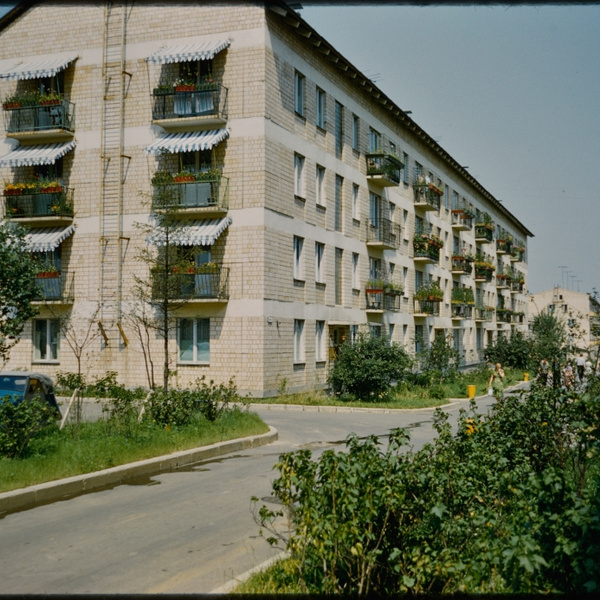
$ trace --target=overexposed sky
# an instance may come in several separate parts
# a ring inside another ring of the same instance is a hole
[[[587,293],[600,286],[600,5],[497,5],[435,6],[334,4],[330,6],[303,2],[299,15],[404,110],[460,164],[469,166],[469,172],[511,211],[536,236],[529,240],[529,291],[538,292],[559,285]]]
[[[529,292],[537,292],[559,285],[586,293],[600,287],[600,24],[600,5],[589,4],[421,6],[353,3],[318,3],[305,1],[299,14],[366,76],[370,77],[400,108],[412,111],[411,117],[452,156],[463,165],[536,236],[529,240]],[[7,10],[0,3],[0,17]]]

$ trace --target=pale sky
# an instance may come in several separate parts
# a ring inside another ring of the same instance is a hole
[[[421,6],[348,3],[321,4],[306,1],[298,14],[405,111],[460,164],[469,166],[469,172],[536,236],[529,240],[529,292],[538,292],[558,285],[586,293],[600,287],[600,92],[600,5],[589,4]]]
[[[586,293],[600,285],[600,5],[495,5],[437,6],[324,4],[312,5],[307,0],[298,14],[401,108],[412,111],[411,118],[462,165],[536,236],[529,239],[529,292],[538,292],[558,285]]]

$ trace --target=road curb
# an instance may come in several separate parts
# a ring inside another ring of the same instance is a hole
[[[6,492],[0,493],[0,514],[32,508],[39,505],[64,499],[100,488],[122,484],[140,476],[155,475],[159,473],[187,466],[207,459],[272,443],[278,439],[278,431],[271,426],[268,433],[225,441],[203,447],[180,451],[170,454],[143,460],[91,473],[79,475]]]

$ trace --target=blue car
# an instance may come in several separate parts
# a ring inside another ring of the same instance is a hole
[[[57,412],[57,418],[61,418],[61,412],[55,397],[52,380],[48,375],[36,373],[13,371],[15,372],[0,372],[0,403],[7,395],[14,404],[19,404],[24,401],[36,398],[45,402]]]

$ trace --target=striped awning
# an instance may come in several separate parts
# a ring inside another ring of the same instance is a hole
[[[47,56],[41,56],[37,59],[21,63],[6,70],[0,73],[0,77],[9,80],[24,80],[41,78],[46,77],[52,77],[65,68],[72,62],[79,57],[75,52],[70,54],[66,54]]]
[[[160,154],[164,152],[173,153],[204,150],[209,150],[219,143],[229,135],[228,129],[217,129],[215,130],[209,130],[193,132],[173,133],[161,137],[145,148],[146,154]]]
[[[17,167],[55,164],[54,163],[60,158],[73,149],[76,145],[74,140],[65,143],[61,143],[38,145],[29,145],[19,146],[0,159],[0,167]]]
[[[212,58],[230,45],[230,39],[225,40],[207,41],[197,43],[178,45],[163,47],[146,58],[146,61],[161,64],[185,62],[200,60],[208,60]]]
[[[49,252],[54,250],[67,238],[75,232],[75,227],[72,225],[65,227],[42,228],[30,230],[25,237],[25,242],[30,252]]]
[[[169,239],[169,244],[180,246],[192,246],[213,245],[218,238],[227,228],[233,222],[230,217],[191,221],[183,225],[175,231],[170,232]],[[165,234],[163,230],[156,230],[147,237],[147,243],[157,246],[165,246]]]

